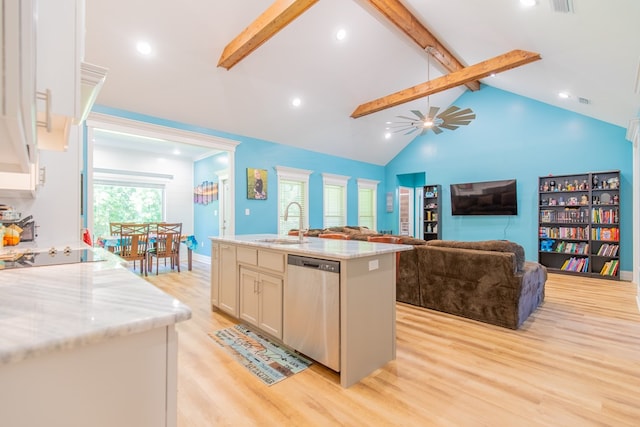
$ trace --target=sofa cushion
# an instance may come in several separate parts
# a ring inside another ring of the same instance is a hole
[[[469,241],[432,240],[427,242],[427,245],[431,246],[457,248],[462,249],[470,249],[501,252],[509,252],[514,254],[516,259],[516,267],[517,271],[524,271],[525,255],[523,247],[517,243],[504,240]]]

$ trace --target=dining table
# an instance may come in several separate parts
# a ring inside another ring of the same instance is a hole
[[[192,269],[192,256],[193,250],[197,249],[198,243],[194,235],[182,235],[180,240],[187,248],[187,252],[188,270],[191,271]],[[96,244],[100,247],[104,248],[110,251],[110,252],[114,252],[114,250],[118,245],[120,236],[116,235],[111,235],[109,236],[101,236],[96,239]],[[151,234],[149,240],[152,244],[155,237]]]

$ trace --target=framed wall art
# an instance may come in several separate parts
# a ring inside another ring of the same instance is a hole
[[[267,200],[267,169],[247,168],[247,198],[257,200]]]

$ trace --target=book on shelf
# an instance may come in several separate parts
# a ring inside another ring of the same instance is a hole
[[[617,254],[619,249],[619,245],[615,244],[608,244],[606,243],[601,246],[600,247],[597,253],[597,255],[604,256],[609,256],[613,257],[618,255]]]
[[[564,262],[560,269],[565,271],[582,272],[586,272],[588,269],[588,258],[576,257],[571,257]]]
[[[612,276],[616,275],[618,271],[619,261],[617,260],[613,260],[605,262],[600,272],[600,275]]]

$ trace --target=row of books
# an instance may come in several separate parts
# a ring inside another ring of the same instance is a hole
[[[602,244],[599,249],[597,255],[604,256],[617,256],[619,248],[619,245],[615,244]]]
[[[617,260],[612,260],[607,262],[603,265],[603,266],[600,272],[601,275],[612,276],[618,275],[617,274],[619,265],[619,261]]]
[[[617,224],[619,221],[619,208],[612,208],[608,209],[604,208],[593,208],[591,218],[592,223],[611,224]]]
[[[593,227],[591,233],[591,240],[600,240],[619,241],[620,236],[619,235],[619,228],[615,227],[605,228],[607,227]]]
[[[550,238],[554,239],[558,238],[571,239],[576,239],[587,240],[589,235],[589,226],[585,227],[539,227],[539,237],[544,238]]]
[[[568,271],[579,272],[587,272],[588,270],[589,258],[583,258],[571,257],[565,261],[560,270]]]
[[[574,223],[586,223],[588,220],[588,211],[584,209],[570,209],[568,208],[560,211],[554,210],[542,210],[540,213],[540,222]]]
[[[561,241],[556,245],[555,252],[565,253],[584,254],[589,254],[589,244],[585,242],[569,242]]]

